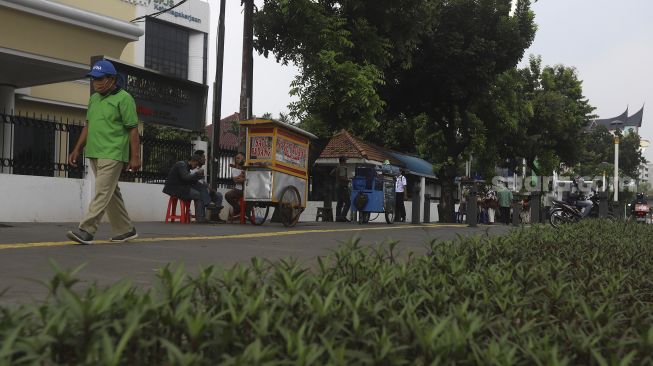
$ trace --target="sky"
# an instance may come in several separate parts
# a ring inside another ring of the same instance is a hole
[[[653,141],[653,23],[649,20],[653,13],[653,0],[539,0],[533,4],[538,30],[533,44],[526,52],[520,66],[527,66],[529,54],[541,55],[543,65],[561,64],[575,67],[583,84],[584,93],[600,118],[609,118],[619,115],[628,107],[630,114],[634,114],[649,100],[649,108],[644,109],[644,117],[640,135],[644,138]],[[288,93],[290,84],[297,72],[296,67],[278,65],[273,57],[267,59],[254,52],[253,114],[258,116],[269,112],[276,118],[280,112],[287,113],[291,98]],[[222,107],[221,115],[225,117],[237,111],[239,107],[243,21],[240,0],[227,0],[225,19],[225,50]],[[211,32],[209,42],[209,80],[215,80],[216,38],[219,10],[219,0],[209,0],[211,7]],[[212,113],[212,88],[209,92],[208,115]],[[653,147],[646,151],[647,159],[653,161]],[[256,5],[261,5],[262,0],[255,0]]]
[[[291,101],[289,94],[290,84],[299,70],[294,66],[285,66],[278,64],[272,55],[267,59],[254,51],[253,61],[254,67],[252,113],[256,116],[260,116],[266,113],[271,113],[274,118],[278,117],[280,112],[288,113],[288,105]],[[225,52],[223,70],[222,104],[221,113],[222,118],[239,111],[239,105],[241,81],[243,18],[241,0],[226,0],[225,13]],[[209,0],[211,12],[211,31],[208,44],[209,64],[209,98],[207,106],[207,121],[212,121],[213,99],[213,92],[212,85],[215,78],[217,43],[216,38],[219,16],[220,0]],[[262,6],[262,0],[255,0],[256,5]]]

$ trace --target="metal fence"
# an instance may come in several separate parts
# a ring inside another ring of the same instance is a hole
[[[19,174],[24,175],[82,178],[86,167],[82,165],[76,168],[71,166],[67,163],[67,158],[83,128],[83,123],[75,121],[66,121],[40,117],[4,114],[0,114],[0,151],[1,173]]]
[[[81,164],[76,168],[69,165],[67,160],[84,126],[83,121],[57,120],[51,117],[14,115],[2,113],[0,117],[0,173],[11,174],[75,178],[83,178],[87,167]],[[121,177],[121,181],[163,184],[170,168],[176,161],[187,159],[192,152],[193,146],[190,141],[149,137],[141,137],[141,147],[142,167],[140,171],[131,173],[125,172]],[[80,156],[79,161],[84,161],[84,157]]]
[[[80,121],[73,121],[33,115],[29,116],[0,113],[0,173],[9,174],[74,178],[83,178],[88,167],[83,164],[73,167],[68,164],[68,157],[81,133],[86,122]],[[156,184],[163,184],[171,167],[178,161],[188,159],[194,150],[191,135],[184,139],[154,137],[146,135],[141,137],[141,146],[142,168],[136,172],[123,172],[120,181]],[[210,174],[215,174],[219,188],[234,188],[230,165],[233,164],[237,149],[220,148],[215,157],[218,161],[218,171]],[[311,157],[311,167],[320,149],[314,148]],[[315,181],[311,168],[311,184]],[[83,154],[77,161],[85,162]],[[208,157],[212,156],[209,145]],[[203,167],[208,171],[211,165]]]
[[[234,158],[238,151],[229,149],[219,149],[217,153],[215,158],[218,159],[218,169],[216,173],[217,179],[217,188],[232,188],[235,186],[231,172],[231,166],[234,162]],[[206,169],[210,169],[211,164],[207,160],[207,165]],[[211,156],[210,151],[211,147],[209,146],[208,156]],[[212,172],[208,173],[212,175]]]

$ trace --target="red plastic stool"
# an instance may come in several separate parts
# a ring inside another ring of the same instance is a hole
[[[165,221],[166,223],[170,222],[174,222],[178,219],[180,223],[191,223],[191,217],[195,217],[195,215],[192,215],[190,209],[191,201],[181,200],[174,196],[170,196],[168,204],[166,216]],[[178,201],[181,201],[180,208],[180,214],[177,216],[176,211]]]
[[[238,215],[234,215],[230,212],[228,216],[228,223],[232,223],[237,220],[242,224],[246,224],[246,222],[247,218],[245,214],[246,208],[246,203],[244,199],[244,195],[242,195],[239,202],[240,206],[240,212]]]

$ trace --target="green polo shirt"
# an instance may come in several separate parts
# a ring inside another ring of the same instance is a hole
[[[511,202],[513,198],[513,195],[511,191],[506,188],[501,188],[497,193],[499,207],[510,207]]]
[[[122,89],[117,89],[105,96],[98,93],[93,93],[90,98],[87,113],[88,133],[85,150],[86,157],[110,159],[125,162],[129,162],[129,130],[138,126],[138,120],[135,102],[132,96]]]

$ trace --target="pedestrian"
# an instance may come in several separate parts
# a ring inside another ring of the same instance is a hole
[[[478,193],[476,197],[477,206],[478,210],[478,221],[476,221],[480,224],[487,224],[488,220],[488,216],[487,207],[485,204],[485,202],[484,198],[486,193],[484,192],[484,188],[482,188]]]
[[[336,184],[337,199],[336,212],[336,222],[348,222],[347,215],[350,207],[351,201],[349,186],[349,178],[348,174],[347,161],[346,157],[339,157],[339,165],[334,168],[330,173],[331,176],[335,178]]]
[[[405,170],[402,169],[396,179],[395,185],[396,213],[397,221],[401,222],[405,222],[406,218],[406,214],[404,202],[407,194],[406,190],[407,182],[405,176]]]
[[[510,210],[511,210],[510,206],[513,199],[513,195],[511,191],[507,187],[507,183],[503,182],[499,189],[497,193],[497,197],[500,213],[500,217],[502,222],[506,225],[510,225]]]
[[[163,192],[169,195],[185,201],[194,201],[195,209],[195,222],[199,224],[204,224],[208,223],[206,216],[206,208],[210,202],[208,194],[203,194],[202,190],[207,191],[204,187],[197,182],[204,177],[204,170],[198,167],[202,158],[198,155],[192,155],[189,159],[176,162],[171,168],[169,172],[164,185]]]
[[[466,216],[467,204],[466,206],[467,198],[467,197],[469,193],[467,189],[464,189],[461,195],[461,196],[456,219],[456,223],[464,223]]]
[[[225,194],[225,198],[232,207],[232,213],[229,218],[231,222],[235,217],[240,215],[240,201],[243,196],[243,183],[245,180],[245,172],[243,169],[245,158],[243,154],[239,152],[236,155],[234,159],[234,164],[231,170],[232,178],[236,186]]]
[[[138,120],[135,101],[132,96],[117,84],[118,76],[112,62],[101,60],[94,64],[87,76],[91,78],[91,84],[94,91],[88,102],[87,121],[67,161],[72,167],[77,167],[77,159],[85,146],[85,156],[89,159],[91,168],[95,176],[95,194],[89,206],[88,211],[76,230],[67,232],[67,238],[82,244],[91,244],[100,222],[106,211],[114,234],[110,241],[123,242],[139,237],[127,212],[118,184],[119,178],[126,165],[128,172],[138,171],[141,165]]]
[[[487,213],[487,224],[494,224],[495,220],[495,214],[498,207],[497,197],[496,193],[493,189],[489,188],[487,191],[484,202],[484,206],[486,207]]]

